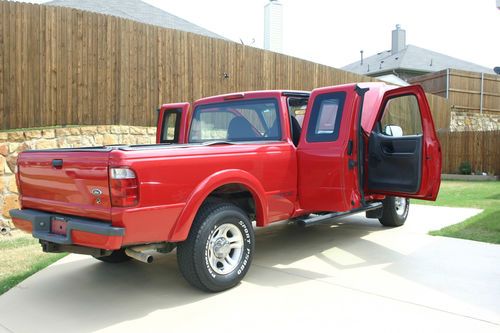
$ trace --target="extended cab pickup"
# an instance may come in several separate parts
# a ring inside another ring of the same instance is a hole
[[[435,200],[440,186],[441,152],[426,96],[420,86],[396,87],[378,83],[360,83],[321,88],[309,92],[289,91],[256,91],[210,97],[196,101],[191,109],[189,103],[165,104],[159,110],[156,145],[123,145],[99,147],[26,151],[19,155],[17,176],[22,209],[10,211],[15,225],[39,239],[44,251],[89,254],[104,262],[122,262],[132,258],[151,263],[153,251],[168,252],[176,248],[180,271],[192,286],[209,291],[220,291],[235,286],[248,271],[254,252],[254,221],[259,228],[274,222],[290,219],[306,226],[366,210],[367,217],[376,218],[385,226],[400,226],[405,222],[409,206],[408,198]]]

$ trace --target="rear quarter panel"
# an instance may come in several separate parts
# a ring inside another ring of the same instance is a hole
[[[181,241],[185,239],[196,211],[203,200],[214,188],[224,184],[238,182],[253,188],[253,195],[260,195],[262,212],[257,217],[259,225],[264,225],[268,222],[288,218],[293,213],[297,186],[297,167],[295,149],[287,141],[266,143],[206,146],[189,146],[185,148],[167,147],[159,149],[137,150],[117,150],[112,152],[110,159],[110,166],[128,166],[136,172],[140,186],[140,197],[138,206],[131,208],[112,208],[112,225],[126,227],[125,244],[158,241]]]

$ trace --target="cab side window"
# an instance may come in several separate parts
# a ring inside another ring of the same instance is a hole
[[[402,95],[404,96],[399,96],[389,99],[385,106],[380,123],[380,130],[382,134],[390,136],[405,136],[418,135],[423,133],[422,129],[421,116],[417,99],[415,95]]]
[[[345,98],[345,92],[337,92],[333,93],[326,93],[315,98],[307,131],[307,142],[321,142],[336,141],[339,135],[340,126],[340,122],[342,115]]]
[[[181,115],[181,110],[171,110],[164,112],[163,121],[163,130],[161,138],[161,143],[178,143],[180,121]]]

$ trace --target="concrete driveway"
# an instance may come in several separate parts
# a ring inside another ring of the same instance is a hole
[[[442,208],[413,205],[406,226],[393,229],[382,228],[376,220],[368,220],[361,216],[349,217],[330,225],[315,226],[305,229],[285,223],[258,230],[255,260],[243,283],[231,290],[217,294],[208,294],[195,290],[184,281],[177,268],[175,254],[160,255],[154,264],[149,265],[134,261],[117,265],[106,264],[84,256],[71,255],[33,276],[0,297],[0,331],[17,332],[275,332],[295,331],[320,332],[371,330],[388,332],[398,330],[414,332],[500,332],[500,246],[470,241],[428,236],[426,231],[457,222],[479,212],[473,209]]]

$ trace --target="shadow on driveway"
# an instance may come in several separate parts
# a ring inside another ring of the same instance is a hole
[[[325,292],[331,288],[342,288],[350,292],[389,299],[401,304],[421,304],[425,307],[459,315],[468,310],[467,306],[485,308],[490,312],[500,305],[498,280],[493,288],[479,285],[491,281],[500,272],[483,267],[500,259],[500,247],[496,247],[489,257],[484,258],[484,244],[467,249],[470,242],[428,236],[408,226],[392,229],[383,228],[378,222],[359,216],[354,216],[329,224],[303,228],[290,223],[280,223],[257,230],[255,259],[242,285],[225,292],[216,294],[205,293],[191,287],[183,278],[178,270],[175,253],[157,256],[154,263],[149,265],[134,261],[115,265],[100,262],[92,258],[72,255],[28,279],[12,290],[0,297],[0,323],[15,331],[30,331],[36,326],[39,332],[71,329],[72,332],[101,330],[161,312],[164,317],[166,331],[170,321],[179,315],[196,318],[200,310],[218,312],[217,305],[243,301],[265,307],[265,302],[288,295],[298,307],[304,300],[294,299],[295,290],[306,282],[323,283]],[[408,223],[425,223],[426,212],[437,212],[436,208],[413,208],[417,210]],[[452,299],[458,299],[457,304],[447,304]],[[467,265],[475,270],[471,273]]]

